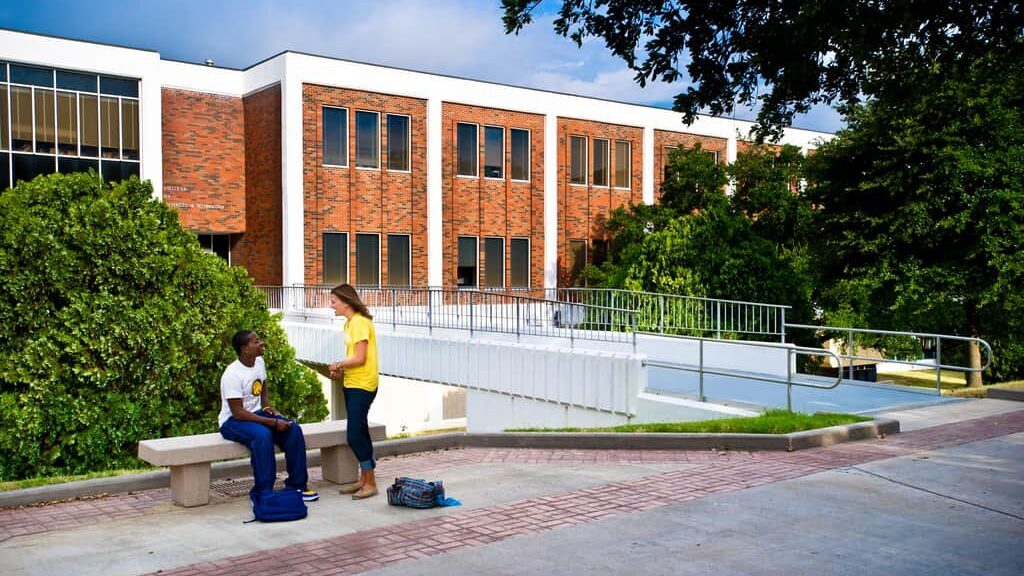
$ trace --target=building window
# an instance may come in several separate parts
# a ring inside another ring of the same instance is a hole
[[[230,249],[230,236],[225,234],[197,234],[198,241],[202,249],[206,251],[217,255],[230,264],[231,260]]]
[[[525,181],[530,181],[530,133],[528,130],[512,128],[510,132],[511,161],[510,174],[512,180]]]
[[[487,178],[504,178],[504,128],[492,126],[484,126],[484,176]]]
[[[594,156],[593,161],[593,184],[596,186],[608,186],[609,180],[609,141],[606,139],[593,139],[593,152]]]
[[[322,138],[323,164],[334,166],[348,166],[348,110],[344,108],[336,108],[324,107],[322,111]]]
[[[380,286],[380,238],[378,234],[361,233],[356,235],[356,284],[362,286]]]
[[[523,238],[512,238],[510,242],[510,281],[509,285],[512,287],[529,287],[530,283],[529,273],[530,265],[530,260],[529,239]]]
[[[460,288],[475,288],[477,284],[478,256],[477,245],[477,238],[473,237],[458,237],[457,244],[457,286]]]
[[[718,164],[718,157],[719,159],[718,151],[712,150],[702,150],[703,152],[711,157],[712,161],[714,164]]]
[[[592,262],[595,266],[599,266],[608,260],[608,254],[609,242],[606,240],[596,239],[592,241]]]
[[[570,184],[587,184],[587,138],[580,136],[570,136]]]
[[[388,284],[391,286],[411,286],[410,236],[405,234],[389,234],[387,238],[388,240]]]
[[[614,186],[617,188],[631,188],[631,144],[627,141],[616,141],[615,146],[615,173]]]
[[[663,176],[666,181],[669,177],[669,166],[671,162],[671,155],[673,151],[678,149],[678,146],[664,146],[663,163]]]
[[[475,177],[478,173],[477,167],[478,163],[478,143],[477,145],[478,131],[476,124],[458,123],[457,128],[457,174],[461,176],[470,176]]]
[[[379,114],[375,112],[356,111],[356,168],[364,168],[379,169],[380,165],[379,158],[380,145],[379,132]]]
[[[341,233],[329,232],[323,234],[323,265],[322,276],[324,284],[332,286],[348,282],[348,233]]]
[[[582,281],[581,273],[587,262],[587,244],[586,240],[570,240],[570,262],[569,275],[570,285],[575,286],[581,285]]]
[[[409,124],[411,119],[407,116],[387,114],[387,138],[388,170],[397,171],[410,171],[410,151],[411,145]]]
[[[75,172],[93,169],[109,180],[119,180],[139,173],[140,145],[140,118],[138,94],[138,80],[0,63],[0,151],[14,153],[0,158],[0,183],[9,183],[55,172]]]
[[[488,287],[504,287],[505,257],[504,237],[489,237],[484,239],[484,271],[483,286]]]

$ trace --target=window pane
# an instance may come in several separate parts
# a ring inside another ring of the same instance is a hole
[[[30,88],[11,86],[11,127],[12,151],[33,152],[33,137],[32,94]]]
[[[78,155],[77,145],[78,141],[78,108],[77,97],[76,93],[57,92],[57,101],[58,154],[63,155]]]
[[[356,234],[356,258],[357,274],[356,281],[358,285],[379,285],[380,281],[380,261],[379,236],[375,234]]]
[[[13,181],[30,181],[40,175],[50,174],[55,172],[55,163],[56,157],[30,154],[12,154],[13,176]]]
[[[593,263],[595,266],[599,266],[607,260],[608,252],[608,240],[593,240]]]
[[[484,176],[490,178],[503,178],[504,174],[504,128],[488,126],[484,128],[485,143],[484,162]]]
[[[347,233],[323,233],[323,269],[322,273],[323,283],[332,286],[347,282],[348,274],[348,266]]]
[[[466,124],[460,123],[457,125],[458,169],[458,175],[469,176],[477,176],[478,151],[477,138],[477,126],[472,124]]]
[[[487,287],[504,287],[504,238],[485,238],[484,243],[484,272],[483,285]]]
[[[586,184],[587,151],[586,138],[573,135],[570,139],[570,182],[574,184]]]
[[[518,239],[512,239],[510,243],[510,286],[515,287],[525,287],[529,286],[529,266],[530,262],[529,251],[529,240],[520,238]]]
[[[87,172],[90,168],[99,174],[99,161],[94,159],[88,159],[70,156],[58,157],[58,171],[62,173]]]
[[[364,168],[379,168],[379,117],[378,113],[356,111],[356,166]]]
[[[124,159],[135,160],[139,159],[139,105],[138,101],[129,99],[122,99],[121,104],[121,118],[122,156]]]
[[[197,238],[202,249],[218,256],[230,263],[230,236],[223,234],[197,234]]]
[[[58,70],[56,73],[57,88],[95,93],[97,92],[97,76],[72,72],[62,71]]]
[[[4,85],[0,85],[0,150],[8,150],[9,133],[8,96],[7,87]],[[7,163],[0,167],[0,172],[7,173]],[[0,69],[5,67],[0,63]]]
[[[511,178],[515,180],[530,180],[530,154],[529,131],[518,129],[511,129],[510,133],[511,141]]]
[[[81,155],[89,157],[98,157],[99,148],[98,125],[99,127],[98,104],[98,100],[96,96],[79,95],[80,117]]]
[[[10,154],[5,152],[6,153],[0,153],[0,193],[4,192],[11,186],[9,164],[10,158]],[[1,69],[4,65],[0,65]]]
[[[100,93],[118,96],[138,97],[138,81],[133,79],[117,78],[100,76]]]
[[[458,287],[475,287],[477,284],[477,239],[472,237],[458,237],[458,244],[457,267],[457,283]]]
[[[391,115],[387,115],[388,143],[388,170],[407,171],[410,169],[409,138],[409,118],[405,116]]]
[[[629,142],[623,141],[617,141],[615,147],[615,186],[621,188],[631,188],[630,176],[631,156],[631,146]]]
[[[327,165],[348,166],[348,156],[347,149],[348,141],[347,136],[348,132],[347,125],[347,109],[331,108],[323,107],[322,135],[323,163]]]
[[[102,157],[107,158],[116,159],[120,157],[120,112],[117,98],[100,97],[101,125],[100,131],[102,150]]]
[[[55,96],[53,90],[36,88],[35,93],[35,118],[36,142],[35,149],[37,153],[54,154],[56,150]]]
[[[609,144],[608,140],[600,139],[593,139],[594,155],[594,165],[593,182],[595,186],[608,186],[609,149]]]
[[[410,271],[410,237],[407,235],[388,235],[388,284],[392,286],[411,286]]]
[[[587,244],[585,240],[572,240],[570,243],[570,256],[571,260],[569,273],[570,277],[570,284],[579,286],[581,273],[587,262]]]
[[[673,146],[667,146],[664,148],[663,161],[663,176],[666,181],[669,177],[669,166],[672,160],[672,152],[679,147]]]
[[[13,83],[25,84],[46,87],[52,87],[54,82],[53,77],[53,70],[12,64],[10,67],[10,81]]]

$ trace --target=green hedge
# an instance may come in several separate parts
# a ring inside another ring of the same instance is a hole
[[[294,351],[244,271],[201,249],[194,235],[181,227],[175,212],[152,197],[152,185],[134,178],[115,185],[104,184],[94,173],[45,176],[0,193],[0,373],[0,481],[55,473],[70,474],[136,465],[136,443],[141,439],[215,431],[219,406],[219,378],[224,366],[235,358],[229,339],[237,329],[253,329],[267,341],[266,361],[272,402],[283,412],[298,416],[301,421],[321,420],[327,408],[314,373],[295,362]]]

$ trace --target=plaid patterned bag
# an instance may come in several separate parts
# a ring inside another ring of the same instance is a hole
[[[441,506],[445,499],[445,492],[441,481],[429,482],[421,479],[406,477],[397,477],[393,485],[387,488],[387,500],[390,505],[405,506],[423,509]]]

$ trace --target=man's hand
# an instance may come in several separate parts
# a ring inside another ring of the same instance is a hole
[[[281,415],[277,410],[272,407],[269,407],[269,406],[262,409],[264,413],[268,414],[272,416],[279,416]]]
[[[282,419],[276,419],[275,417],[273,429],[277,431],[286,431],[290,429],[292,422],[288,420]]]

